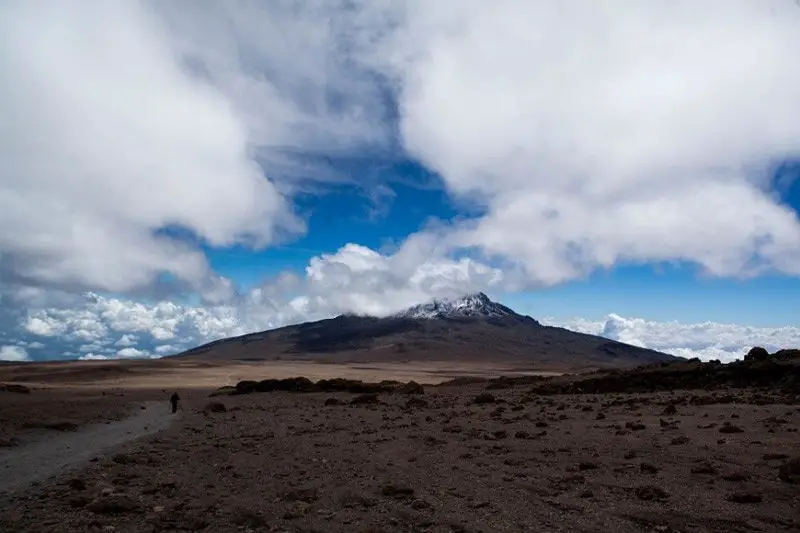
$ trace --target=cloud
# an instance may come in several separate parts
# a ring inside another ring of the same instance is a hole
[[[30,359],[28,353],[23,347],[10,345],[0,346],[0,361],[12,361],[16,362],[27,361]]]
[[[330,68],[344,67],[345,57],[326,55],[343,36],[326,25],[326,10],[312,9],[304,19],[292,9],[265,10],[256,3],[221,4],[64,1],[44,12],[23,1],[9,1],[0,10],[0,45],[13,52],[0,58],[5,81],[0,89],[0,122],[5,133],[0,144],[0,224],[5,228],[0,239],[0,270],[6,280],[15,277],[32,285],[118,292],[132,291],[159,283],[167,275],[216,300],[230,296],[225,282],[212,273],[202,252],[192,242],[197,239],[211,246],[245,245],[262,246],[304,230],[304,224],[292,213],[284,193],[292,190],[291,182],[279,186],[264,175],[287,181],[295,175],[284,151],[289,147],[309,151],[363,143],[382,134],[374,116],[354,104],[369,105],[364,92],[378,91],[373,85],[359,90],[357,79],[330,72]],[[353,97],[334,111],[325,103],[326,91],[348,96],[353,88]],[[296,172],[314,175],[307,165]]]
[[[780,349],[800,346],[800,328],[791,326],[776,328],[761,328],[732,324],[723,324],[711,322],[688,324],[673,321],[669,322],[659,322],[636,318],[626,318],[612,313],[603,321],[589,321],[584,319],[560,320],[546,319],[544,322],[581,332],[603,336],[614,340],[661,351],[682,357],[691,358],[696,357],[706,361],[716,359],[727,362],[742,358],[753,346],[764,346],[770,353]]]
[[[597,268],[623,263],[692,262],[714,276],[749,276],[771,269],[800,275],[800,223],[795,212],[771,192],[770,171],[775,163],[800,155],[800,73],[795,67],[800,38],[800,11],[794,2],[741,0],[709,5],[687,0],[660,2],[562,3],[543,1],[462,2],[456,14],[444,2],[410,1],[404,25],[386,42],[380,58],[392,69],[401,88],[399,99],[401,140],[409,153],[440,173],[450,192],[471,197],[487,207],[485,216],[454,227],[445,240],[453,249],[476,247],[489,256],[503,257],[523,267],[531,285],[550,285],[580,277]]]
[[[424,242],[412,239],[392,254],[383,254],[362,246],[349,243],[333,254],[323,254],[310,260],[304,278],[285,272],[225,305],[189,305],[166,301],[145,303],[123,298],[88,293],[79,301],[72,301],[69,307],[50,306],[29,309],[12,328],[19,337],[29,337],[49,348],[50,353],[80,353],[82,359],[99,359],[160,356],[175,353],[213,340],[346,313],[385,315],[431,298],[462,295],[465,290],[483,290],[500,289],[509,281],[503,272],[468,258],[452,259],[440,256]]]
[[[463,2],[457,14],[444,4],[419,0],[403,3],[340,0],[298,9],[299,3],[96,2],[65,1],[44,12],[23,1],[5,2],[0,13],[3,48],[16,51],[0,59],[7,81],[0,90],[3,170],[0,176],[0,274],[30,286],[124,293],[161,285],[177,291],[187,287],[217,304],[231,300],[236,288],[211,270],[199,244],[263,246],[305,230],[288,202],[303,180],[331,178],[312,162],[317,155],[366,153],[398,146],[437,172],[452,195],[472,198],[486,214],[434,234],[447,253],[481,255],[516,268],[529,285],[552,285],[621,263],[689,261],[718,276],[754,275],[769,269],[800,275],[800,221],[771,191],[768,169],[800,151],[800,75],[794,67],[800,11],[790,0],[734,1],[713,7],[686,0],[653,4],[619,0],[610,6],[578,1],[567,6],[546,1]]]

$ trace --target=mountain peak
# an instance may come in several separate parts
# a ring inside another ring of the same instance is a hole
[[[498,303],[494,302],[483,292],[477,292],[453,299],[444,298],[434,299],[430,302],[413,306],[395,315],[400,318],[427,319],[461,317],[472,317],[481,318],[518,316],[514,311]]]

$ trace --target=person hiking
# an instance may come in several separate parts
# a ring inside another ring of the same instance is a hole
[[[176,413],[177,412],[178,404],[180,398],[177,392],[178,391],[174,392],[170,398],[171,407],[172,413]]]

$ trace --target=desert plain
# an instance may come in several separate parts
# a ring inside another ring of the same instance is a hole
[[[0,365],[0,455],[0,531],[11,532],[465,532],[558,531],[681,532],[800,531],[800,404],[796,362],[722,365],[694,362],[657,365],[650,369],[595,375],[564,375],[512,364],[455,362],[326,364],[287,361],[218,364],[176,361]],[[269,378],[275,380],[257,390],[247,384],[238,390],[218,388]],[[179,413],[171,414],[167,398],[176,389],[182,397]],[[345,378],[321,388],[304,385],[330,378]],[[279,380],[304,375],[309,381]]]

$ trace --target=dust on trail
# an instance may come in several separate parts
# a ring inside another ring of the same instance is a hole
[[[0,496],[28,488],[32,483],[46,480],[82,466],[93,458],[134,439],[160,431],[178,419],[179,415],[170,413],[166,402],[149,402],[142,404],[145,409],[139,409],[131,416],[122,420],[85,426],[75,432],[54,434],[48,437],[11,448],[0,449]]]

